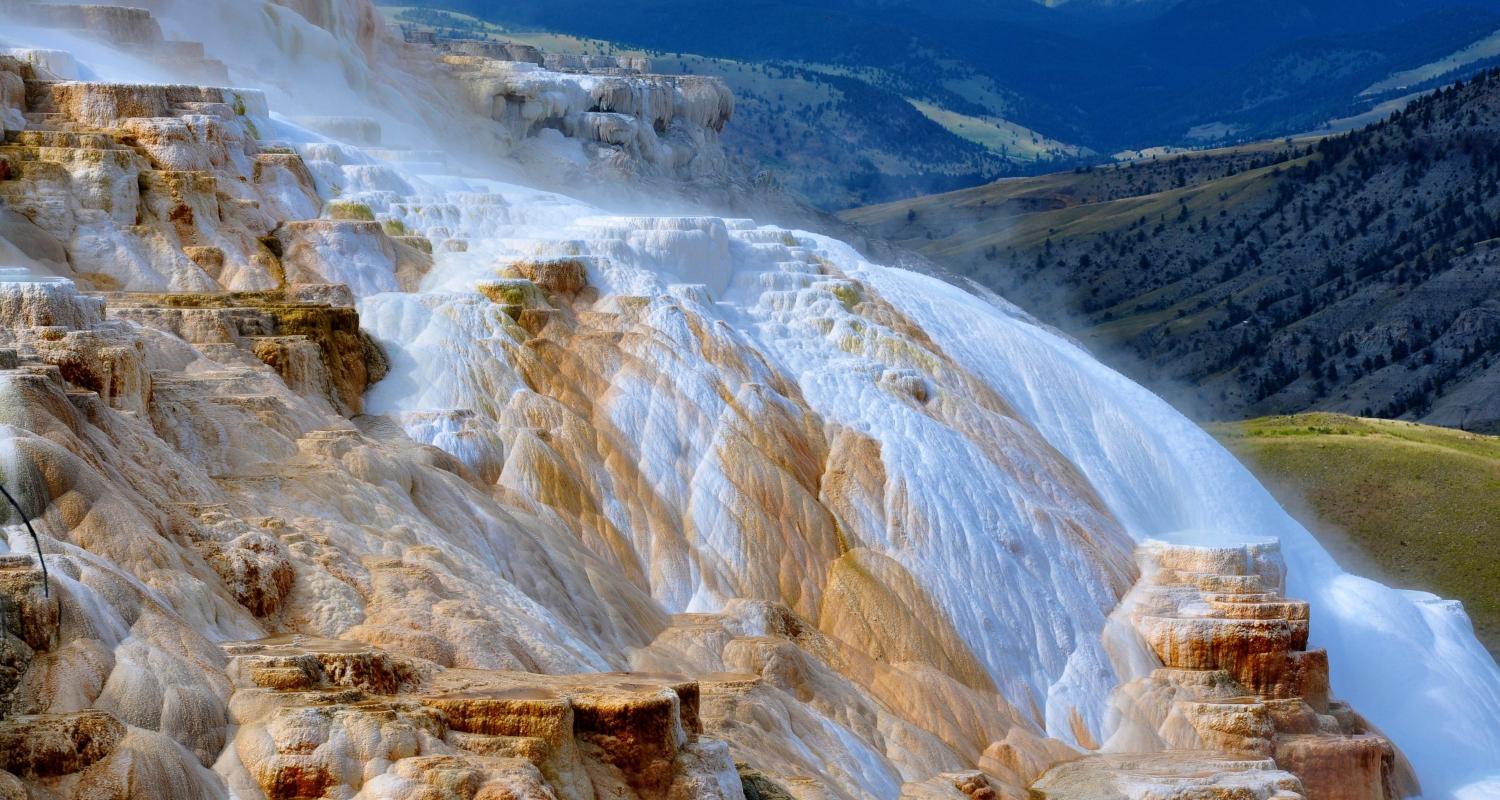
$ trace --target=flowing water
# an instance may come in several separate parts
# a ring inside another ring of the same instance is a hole
[[[238,84],[267,90],[274,117],[264,123],[304,156],[325,197],[357,202],[435,242],[462,240],[464,251],[442,249],[417,292],[397,292],[395,279],[349,254],[336,278],[354,288],[363,326],[387,348],[392,370],[367,396],[367,413],[393,415],[413,438],[443,448],[533,513],[584,529],[590,550],[640,585],[667,612],[716,611],[736,597],[773,597],[815,613],[825,564],[854,543],[904,569],[978,663],[976,669],[1015,708],[1038,708],[1050,734],[1074,739],[1073,716],[1106,739],[1110,690],[1119,681],[1101,640],[1107,617],[1131,579],[1130,544],[1150,537],[1205,545],[1280,539],[1288,566],[1288,594],[1312,603],[1312,644],[1329,650],[1333,690],[1393,738],[1411,760],[1431,796],[1489,797],[1500,772],[1500,670],[1475,639],[1458,604],[1346,574],[1228,453],[1169,405],[1000,301],[912,272],[871,264],[845,244],[817,235],[708,216],[636,215],[519,184],[514,168],[443,137],[442,99],[425,91],[420,76],[364,52],[352,3],[330,3],[326,28],[279,6],[222,1],[156,5],[167,32],[204,41]],[[581,264],[594,297],[552,359],[524,355],[525,336],[483,292],[525,292],[499,270],[517,261]],[[0,30],[0,45],[68,49],[84,78],[149,81],[159,76],[110,50],[57,32]],[[391,140],[422,148],[401,159],[313,134],[295,123],[296,112],[376,116]],[[618,663],[620,646],[602,635],[565,636],[559,666],[596,670]],[[852,483],[869,478],[880,489],[845,492],[839,505],[806,465],[838,460],[848,450]],[[540,438],[564,416],[587,419],[586,442]],[[900,783],[871,757],[869,792],[887,796]],[[877,453],[881,475],[859,476],[858,453]],[[588,495],[587,509],[571,508],[557,486]],[[79,606],[112,630],[107,609]],[[10,450],[0,450],[0,471],[13,475]],[[801,452],[821,440],[827,452]]]

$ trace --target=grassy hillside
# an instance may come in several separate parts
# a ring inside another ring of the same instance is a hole
[[[1376,567],[1378,577],[1402,588],[1422,589],[1463,601],[1482,642],[1500,658],[1500,524],[1500,438],[1413,423],[1314,413],[1208,425],[1208,430],[1250,467],[1285,505],[1314,530],[1324,530],[1323,540],[1344,566],[1358,571],[1367,561]]]
[[[846,212],[844,219],[924,254],[996,290],[1042,317],[1071,331],[1111,362],[1201,416],[1219,419],[1316,410],[1405,419],[1500,433],[1500,178],[1500,76],[1498,72],[1422,97],[1387,120],[1352,133],[1150,158],[1132,163],[997,183],[953,193]]]

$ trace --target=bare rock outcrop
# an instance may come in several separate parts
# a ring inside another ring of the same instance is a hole
[[[21,100],[0,146],[0,200],[67,252],[69,275],[95,289],[179,290],[266,289],[277,287],[285,278],[278,258],[264,241],[281,219],[315,217],[320,206],[311,174],[296,156],[263,150],[259,138],[270,119],[263,94],[253,91],[194,86],[43,80],[35,66],[14,60],[0,65],[1,85],[21,83],[22,97],[6,89],[7,107]]]
[[[473,110],[499,123],[514,152],[523,153],[529,141],[549,130],[580,141],[596,169],[606,174],[694,180],[727,174],[727,163],[717,137],[733,114],[733,95],[719,79],[699,76],[670,76],[642,74],[635,68],[621,69],[615,61],[595,67],[592,62],[551,60],[545,68],[529,61],[455,52],[437,57],[439,63],[466,96]]]
[[[1272,759],[1228,756],[1212,752],[1175,751],[1150,755],[1113,755],[1095,756],[1062,765],[1050,771],[1031,788],[1034,800],[1202,800],[1302,800],[1306,797],[1298,777],[1280,769]]]
[[[396,656],[371,647],[302,637],[283,638],[226,645],[236,691],[230,703],[240,727],[235,748],[249,775],[269,800],[362,792],[385,797],[404,785],[430,786],[442,797],[484,798],[547,797],[588,800],[596,797],[728,800],[745,796],[726,745],[704,737],[699,719],[697,682],[639,673],[553,676],[508,672],[445,669],[424,660]]]
[[[350,299],[344,287],[307,284],[292,292],[189,294],[130,293],[109,295],[109,318],[128,321],[171,332],[196,345],[231,345],[247,352],[276,371],[289,387],[307,396],[324,398],[343,415],[360,413],[366,389],[384,376],[388,364],[378,344],[360,329],[357,311],[348,305]],[[309,302],[301,301],[298,296],[314,298]],[[326,298],[337,304],[318,302]]]
[[[1307,604],[1283,597],[1285,570],[1276,542],[1230,547],[1197,547],[1149,541],[1137,550],[1142,577],[1114,616],[1137,632],[1159,666],[1118,689],[1116,699],[1118,726],[1105,751],[1140,750],[1156,755],[1109,755],[1054,768],[1034,787],[1046,796],[1195,797],[1203,796],[1306,797],[1310,800],[1394,800],[1417,793],[1415,781],[1398,749],[1347,705],[1331,697],[1326,652],[1308,649],[1309,617]]]

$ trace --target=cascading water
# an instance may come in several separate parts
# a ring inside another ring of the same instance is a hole
[[[952,619],[1013,703],[1024,703],[1028,692],[1045,704],[1049,732],[1066,731],[1069,709],[1079,708],[1097,725],[1115,676],[1099,645],[1103,616],[1108,613],[1107,577],[1069,563],[1077,546],[1036,524],[1042,509],[1066,497],[1067,488],[1036,486],[1046,467],[1007,464],[1024,474],[1006,474],[978,451],[974,435],[1004,437],[1008,421],[958,432],[894,399],[881,383],[894,366],[921,369],[919,361],[865,333],[841,307],[838,289],[809,265],[820,261],[880,293],[953,360],[998,394],[1082,475],[1130,536],[1214,546],[1279,538],[1289,564],[1289,594],[1311,600],[1314,643],[1329,650],[1334,686],[1403,747],[1434,797],[1500,768],[1500,672],[1474,638],[1459,605],[1423,593],[1395,590],[1345,572],[1224,449],[1168,405],[1067,342],[987,300],[926,276],[870,265],[846,246],[820,237],[713,220],[604,218],[580,207],[574,226],[562,226],[554,198],[540,227],[527,224],[524,201],[514,206],[511,224],[462,231],[471,241],[467,257],[439,264],[420,295],[373,295],[361,302],[366,323],[410,373],[371,391],[374,410],[420,414],[457,408],[484,408],[523,384],[493,340],[498,336],[465,290],[496,263],[532,255],[549,234],[574,249],[582,242],[604,293],[649,298],[652,334],[670,339],[681,325],[679,307],[729,327],[799,385],[810,408],[828,423],[858,428],[880,441],[888,480],[909,486],[905,524],[923,531],[915,543],[891,520],[882,547],[911,571]],[[685,489],[674,500],[709,517],[698,530],[723,528],[712,519],[722,494],[695,502],[712,473],[681,466],[701,460],[704,431],[653,405],[655,387],[643,380],[614,386],[609,399],[624,430],[641,430],[639,458],[647,465],[671,465],[652,481]],[[671,610],[712,610],[727,598],[701,575],[690,570],[663,576],[654,593]],[[753,543],[734,537],[701,543],[728,562]],[[1017,589],[1016,595],[975,591],[975,581]],[[1089,509],[1047,509],[1089,518]],[[680,246],[658,228],[680,231]],[[411,434],[441,440],[418,425]],[[718,405],[700,395],[694,405]]]
[[[1107,738],[1109,692],[1120,681],[1102,640],[1109,612],[1132,581],[1131,544],[1148,538],[1223,545],[1279,538],[1288,564],[1288,592],[1311,601],[1313,642],[1329,651],[1334,689],[1389,735],[1412,761],[1430,796],[1489,797],[1500,774],[1500,670],[1479,645],[1458,605],[1349,575],[1222,448],[1168,405],[1002,303],[923,275],[871,264],[846,245],[822,236],[715,217],[629,216],[514,182],[513,169],[442,132],[453,111],[425,92],[419,75],[372,57],[358,2],[323,3],[323,27],[277,4],[159,3],[165,28],[207,40],[237,81],[267,89],[277,117],[267,133],[297,148],[325,199],[357,204],[436,245],[434,264],[417,291],[401,292],[387,262],[362,251],[339,251],[333,276],[357,294],[361,323],[387,349],[391,370],[366,396],[366,413],[392,415],[411,438],[445,450],[528,515],[577,533],[583,549],[646,593],[663,613],[717,612],[743,598],[776,600],[813,619],[833,590],[828,564],[849,562],[851,571],[904,576],[938,615],[931,638],[951,673],[992,689],[1014,709],[1030,709],[1049,735],[1076,743]],[[548,669],[604,669],[631,663],[625,638],[571,630],[516,591],[529,625],[556,628]],[[557,290],[586,297],[564,317],[571,333],[534,352],[524,322],[538,280],[518,280],[515,267],[566,272],[581,284]],[[312,133],[281,113],[333,111],[378,117],[390,137],[438,152],[403,157]],[[0,32],[0,45],[69,48],[86,75],[151,81],[132,60],[57,33]],[[904,777],[863,741],[837,726],[868,794],[892,797]]]

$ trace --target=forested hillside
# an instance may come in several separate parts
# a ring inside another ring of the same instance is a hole
[[[1491,72],[1427,96],[1382,123],[1346,135],[1179,156],[1017,181],[848,213],[846,218],[918,249],[1073,331],[1157,389],[1194,402],[1205,417],[1241,416],[1317,409],[1418,420],[1482,430],[1500,429],[1500,182],[1500,72]]]

